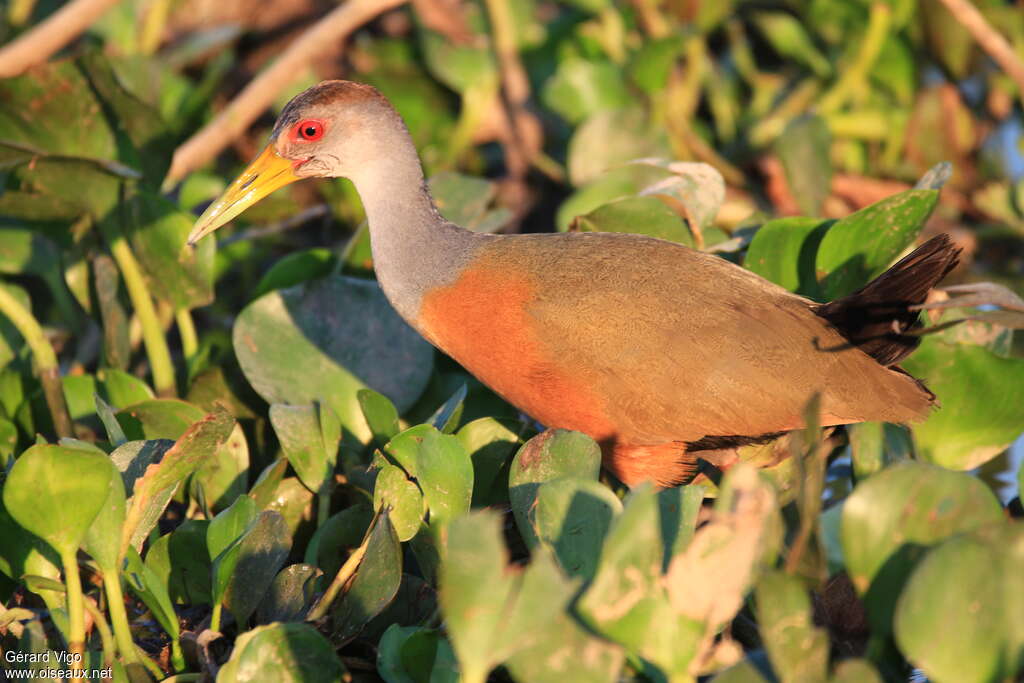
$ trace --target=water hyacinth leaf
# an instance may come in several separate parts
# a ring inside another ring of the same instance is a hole
[[[849,294],[886,270],[896,257],[914,241],[938,201],[938,190],[908,190],[882,200],[839,220],[828,229],[819,246],[816,259],[816,271],[825,274],[821,284],[822,295],[827,300],[832,300]]]
[[[211,561],[218,557],[224,550],[242,536],[259,513],[254,501],[249,496],[240,496],[230,506],[218,514],[208,523],[205,540],[206,551]]]
[[[651,157],[664,158],[671,156],[668,142],[661,128],[652,128],[649,124],[647,115],[640,107],[597,112],[577,127],[569,143],[568,156],[568,170],[570,180],[574,186],[579,187],[593,180],[609,169],[632,160]]]
[[[531,547],[539,541],[534,530],[533,514],[540,485],[544,482],[566,476],[572,476],[596,481],[600,470],[601,456],[599,447],[591,438],[581,433],[564,430],[547,430],[526,442],[516,454],[511,466],[509,481],[509,496],[517,527],[522,537]]]
[[[300,526],[312,522],[314,513],[313,508],[314,495],[296,478],[289,477],[282,480],[275,493],[274,499],[265,509],[280,512],[283,517],[290,531],[294,536],[299,530]]]
[[[400,431],[398,411],[388,398],[379,393],[367,388],[357,391],[357,397],[364,417],[376,444],[382,447]]]
[[[7,510],[2,500],[0,500],[0,536],[5,540],[0,546],[0,571],[14,581],[25,575],[41,575],[56,579],[60,577],[59,559],[55,552],[54,548],[37,535],[31,533],[16,521]]]
[[[430,177],[428,184],[436,206],[444,218],[464,228],[478,232],[493,232],[504,226],[512,217],[512,212],[505,207],[489,208],[497,193],[495,183],[479,177],[465,175],[450,171],[443,171]]]
[[[316,278],[327,276],[334,272],[338,265],[338,257],[334,252],[325,248],[319,247],[293,252],[285,255],[271,266],[259,281],[252,295],[252,299],[256,299],[274,290],[288,288]]]
[[[287,470],[289,464],[286,458],[279,458],[269,465],[262,471],[247,495],[254,500],[258,509],[265,509],[271,502]]]
[[[774,671],[783,683],[806,681],[825,681],[827,677],[829,642],[827,633],[813,625],[810,598],[801,580],[777,570],[765,574],[757,584],[755,592],[759,629]]]
[[[901,365],[909,372],[923,380],[942,402],[943,408],[930,414],[926,421],[912,426],[915,445],[920,457],[949,469],[964,470],[975,468],[1005,450],[1020,435],[1020,425],[1024,423],[1024,360],[1017,358],[1002,358],[981,347],[962,344],[949,345],[940,341],[926,338],[916,352]],[[999,401],[979,401],[978,396],[999,396]]]
[[[98,394],[94,394],[94,399],[96,412],[104,426],[108,436],[108,440],[111,445],[116,448],[127,442],[127,438],[122,429],[115,416],[114,411]]]
[[[710,228],[725,198],[725,182],[720,172],[711,165],[700,162],[686,162],[652,158],[639,160],[633,163],[663,168],[671,172],[671,176],[645,186],[638,192],[642,196],[653,196],[662,200],[679,215],[695,223],[695,228],[701,230]]]
[[[328,452],[321,433],[318,407],[314,404],[310,405],[291,405],[275,404],[270,407],[269,415],[283,452],[304,485],[315,493],[323,491],[325,486],[333,482],[334,460]]]
[[[507,421],[486,417],[469,422],[458,430],[456,436],[471,458],[474,476],[472,504],[475,507],[484,507],[499,501],[507,500],[507,469],[516,451],[522,443],[515,429],[522,426]]]
[[[872,631],[889,633],[896,599],[910,573],[930,546],[952,535],[969,531],[1000,520],[1003,514],[997,499],[984,483],[972,476],[917,462],[910,461],[890,466],[858,485],[843,505],[841,533],[843,555],[849,576],[858,592],[864,599]]]
[[[186,246],[186,240],[194,221],[192,216],[181,211],[170,201],[146,191],[139,191],[122,203],[121,217],[127,226],[127,237],[155,296],[170,302],[175,309],[189,309],[210,304],[213,299],[213,266],[215,242],[211,240],[202,241],[194,246]]]
[[[500,518],[491,511],[479,511],[454,519],[448,528],[440,579],[440,601],[464,681],[483,681],[490,670],[513,653],[536,642],[543,626],[561,612],[573,593],[573,585],[562,576],[550,555],[542,551],[535,552],[530,566],[521,574],[512,574],[507,570],[508,554],[501,537]]]
[[[663,489],[657,492],[662,547],[664,548],[663,569],[667,571],[671,560],[688,546],[694,535],[699,515],[707,488],[699,485],[690,485]]]
[[[535,511],[533,515],[537,535],[541,543],[551,548],[560,565],[568,575],[586,580],[592,579],[596,572],[603,542],[612,520],[622,511],[622,504],[610,489],[593,480],[564,477],[543,483],[538,490]]]
[[[141,478],[135,481],[132,496],[122,533],[122,552],[129,545],[139,548],[169,500],[168,490],[172,491],[188,476],[203,464],[206,459],[213,457],[218,447],[226,441],[236,423],[227,412],[219,410],[195,422],[164,455],[157,464],[147,467]]]
[[[390,509],[390,517],[399,541],[404,542],[415,536],[421,526],[424,512],[424,498],[418,486],[408,478],[400,468],[386,464],[379,472],[375,481],[373,506],[376,511],[386,507]]]
[[[268,624],[272,622],[301,621],[311,605],[319,579],[323,574],[322,570],[307,564],[293,564],[282,569],[275,578],[269,590],[257,609],[256,620],[260,623]]]
[[[172,639],[177,640],[180,633],[180,626],[169,595],[166,584],[162,583],[159,576],[146,566],[134,548],[129,547],[125,553],[122,573],[129,587],[138,598],[143,601],[164,630],[170,635]]]
[[[150,399],[124,407],[116,414],[117,418],[129,440],[178,439],[194,423],[205,415],[201,408],[177,399]]]
[[[117,571],[120,558],[120,546],[121,532],[126,514],[126,498],[124,485],[119,472],[110,459],[106,458],[111,474],[102,507],[90,525],[82,542],[82,547],[96,562],[104,573]]]
[[[239,316],[233,330],[234,348],[243,372],[257,393],[270,403],[306,404],[323,400],[336,412],[346,430],[365,443],[373,437],[360,410],[357,393],[362,388],[373,388],[392,400],[400,412],[409,408],[423,391],[432,371],[434,350],[397,315],[375,283],[336,275],[285,290],[272,292],[251,303]],[[389,339],[387,344],[378,343],[380,339]]]
[[[402,555],[401,546],[388,513],[379,513],[369,532],[365,554],[348,589],[331,605],[330,612],[332,626],[331,639],[336,645],[345,643],[356,637],[368,622],[386,608],[394,598],[400,586],[402,574]]]
[[[430,424],[419,424],[404,430],[389,441],[383,449],[389,460],[403,469],[414,479],[417,475],[417,463],[420,446],[426,435],[438,431]]]
[[[644,188],[670,177],[672,173],[664,168],[648,164],[628,163],[610,169],[578,189],[560,205],[556,217],[556,225],[559,231],[567,231],[575,217],[589,213],[603,205],[616,200],[634,196]]]
[[[690,246],[694,244],[692,234],[682,218],[658,198],[648,196],[623,198],[603,205],[588,214],[578,217],[574,225],[578,230],[586,232],[599,232],[638,233]]]
[[[291,547],[291,534],[283,517],[277,512],[268,510],[261,513],[251,524],[234,546],[233,568],[223,595],[224,603],[240,625],[245,624],[267,592],[278,572],[284,565]]]
[[[901,425],[876,422],[868,422],[847,426],[847,432],[850,444],[849,451],[852,458],[854,473],[858,480],[863,479],[898,461],[911,459],[914,452],[909,430]]]
[[[99,383],[100,394],[112,407],[121,408],[133,405],[154,398],[153,390],[143,381],[137,377],[117,368],[99,368],[96,373],[96,378]]]
[[[754,14],[754,21],[759,30],[780,55],[796,61],[811,69],[818,78],[828,78],[832,71],[831,65],[827,58],[821,54],[799,20],[787,13],[761,11]]]
[[[759,228],[752,239],[745,256],[744,265],[747,269],[791,291],[811,296],[819,292],[815,268],[815,261],[819,243],[834,221],[807,217],[787,217],[768,221]]]
[[[790,191],[803,213],[812,216],[820,215],[824,201],[830,193],[832,169],[829,153],[831,137],[824,119],[815,115],[806,115],[791,120],[775,143],[775,150],[782,164]]]
[[[622,73],[616,65],[608,61],[595,61],[573,58],[559,61],[555,74],[545,84],[542,93],[542,99],[546,106],[559,114],[570,123],[575,124],[598,112],[623,108],[632,102],[633,98],[626,86]]]
[[[535,642],[516,652],[504,663],[515,679],[535,683],[613,683],[619,680],[626,653],[617,644],[596,637],[584,629],[568,613],[560,613],[542,627]]]
[[[433,586],[419,576],[407,573],[403,573],[399,589],[393,601],[363,629],[361,636],[372,641],[378,640],[391,625],[414,626],[426,623],[438,613],[437,593]]]
[[[125,488],[126,496],[131,497],[134,492],[135,482],[143,476],[150,465],[159,462],[166,452],[174,446],[174,441],[166,439],[144,441],[130,441],[116,448],[110,455],[111,460],[120,472]]]
[[[447,640],[437,631],[416,626],[403,627],[393,623],[382,636],[378,644],[377,665],[378,673],[388,683],[415,683],[419,680],[428,680],[432,683],[458,683],[459,674],[453,650]]]
[[[847,659],[842,661],[837,665],[829,683],[882,683],[882,679],[873,665],[865,659]]]
[[[77,313],[66,285],[61,276],[62,268],[60,251],[53,242],[37,231],[11,226],[4,226],[0,231],[0,273],[11,274],[30,274],[38,276],[44,281],[61,313],[66,322],[74,326],[77,321]]]
[[[249,449],[241,426],[236,423],[227,440],[215,452],[214,456],[204,461],[191,477],[189,488],[192,498],[199,501],[199,489],[201,488],[207,509],[214,512],[224,509],[245,492],[248,486],[247,475],[249,468]]]
[[[209,522],[205,520],[190,520],[184,522],[172,532],[163,536],[152,544],[145,557],[145,564],[167,588],[171,600],[176,604],[199,605],[209,605],[211,600],[211,562],[208,556],[206,539]]]
[[[357,548],[364,538],[374,518],[374,511],[368,503],[357,503],[329,517],[314,533],[306,547],[304,563],[319,567],[327,577],[333,577],[340,568],[347,549]]]
[[[272,680],[284,683],[333,683],[346,678],[347,672],[328,641],[309,624],[290,622],[259,626],[242,634],[237,640],[231,657],[217,673],[216,683],[255,683],[259,681]]]
[[[1024,663],[1024,630],[1019,617],[1024,606],[1024,575],[1020,571],[1024,558],[1024,531],[1018,525],[996,524],[969,534],[952,538],[930,551],[913,572],[900,596],[895,615],[894,632],[901,650],[935,682],[1012,679]],[[955,638],[948,630],[948,624],[957,624]]]
[[[441,432],[447,434],[454,432],[458,425],[462,413],[467,392],[467,387],[464,382],[435,412],[427,422],[432,425]]]
[[[489,45],[490,40],[485,29],[483,10],[479,6],[471,5],[464,8],[461,14],[467,25],[474,34],[474,39],[463,44],[455,43],[442,34],[425,28],[420,31],[420,44],[427,67],[432,75],[452,89],[463,95],[475,88],[487,89],[496,87],[498,79],[498,70],[493,51]]]
[[[51,445],[36,445],[25,451],[17,460],[8,474],[3,487],[3,501],[8,513],[18,524],[47,542],[63,557],[75,552],[88,531],[91,524],[104,507],[110,490],[110,480],[116,473],[106,455]]]
[[[424,435],[417,453],[416,476],[430,515],[430,526],[439,528],[452,519],[468,511],[472,501],[473,476],[472,461],[459,440],[455,437],[433,429]]]

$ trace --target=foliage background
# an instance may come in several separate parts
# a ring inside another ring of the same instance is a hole
[[[906,680],[914,667],[936,681],[1011,681],[1024,664],[1020,451],[1010,447],[1024,429],[1024,360],[1018,334],[1024,282],[1024,168],[1020,84],[995,64],[961,20],[936,0],[793,0],[786,2],[447,0],[354,3],[128,0],[113,5],[60,55],[0,84],[0,456],[5,473],[0,511],[0,646],[15,652],[85,651],[88,664],[113,667],[113,679],[477,681],[492,680]],[[706,463],[694,484],[673,491],[626,490],[600,473],[596,445],[578,433],[545,434],[401,324],[375,287],[360,201],[346,180],[301,183],[268,198],[194,251],[183,244],[195,216],[263,146],[278,110],[301,88],[334,76],[368,82],[382,90],[406,118],[442,212],[467,228],[484,231],[601,230],[643,232],[714,252],[820,301],[853,290],[922,238],[947,231],[964,251],[952,281],[970,288],[939,296],[929,322],[969,321],[929,335],[905,367],[928,382],[944,406],[921,426],[861,425],[821,436],[810,403],[807,431],[740,455],[745,464]],[[0,71],[18,38],[51,31],[59,3],[10,0],[0,32]],[[1024,12],[1018,2],[978,2],[989,31],[1024,53]]]

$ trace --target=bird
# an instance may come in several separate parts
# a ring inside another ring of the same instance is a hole
[[[630,488],[648,480],[661,487],[677,486],[693,478],[701,452],[763,442],[804,427],[804,410],[812,396],[819,395],[821,427],[872,421],[907,423],[925,419],[938,401],[924,384],[897,366],[918,344],[919,313],[914,308],[958,263],[959,251],[946,234],[933,237],[857,292],[823,304],[793,293],[725,259],[674,243],[636,234],[585,232],[481,234],[444,220],[430,197],[416,148],[399,113],[372,85],[329,79],[296,95],[281,111],[265,148],[197,221],[187,241],[196,243],[277,188],[308,177],[345,177],[352,181],[363,203],[369,228],[373,261],[379,285],[398,314],[422,336],[514,406],[547,427],[584,432],[600,444],[603,466]]]

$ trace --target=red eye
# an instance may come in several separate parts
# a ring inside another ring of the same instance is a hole
[[[301,121],[296,127],[296,137],[301,138],[307,141],[314,141],[319,139],[323,136],[324,130],[323,122],[313,119]]]

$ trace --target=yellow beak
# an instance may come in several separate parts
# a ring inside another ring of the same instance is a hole
[[[226,224],[256,202],[276,190],[300,179],[295,173],[292,162],[278,155],[272,143],[267,145],[264,149],[215,202],[211,204],[197,221],[188,237],[188,244],[193,245],[205,236]]]

